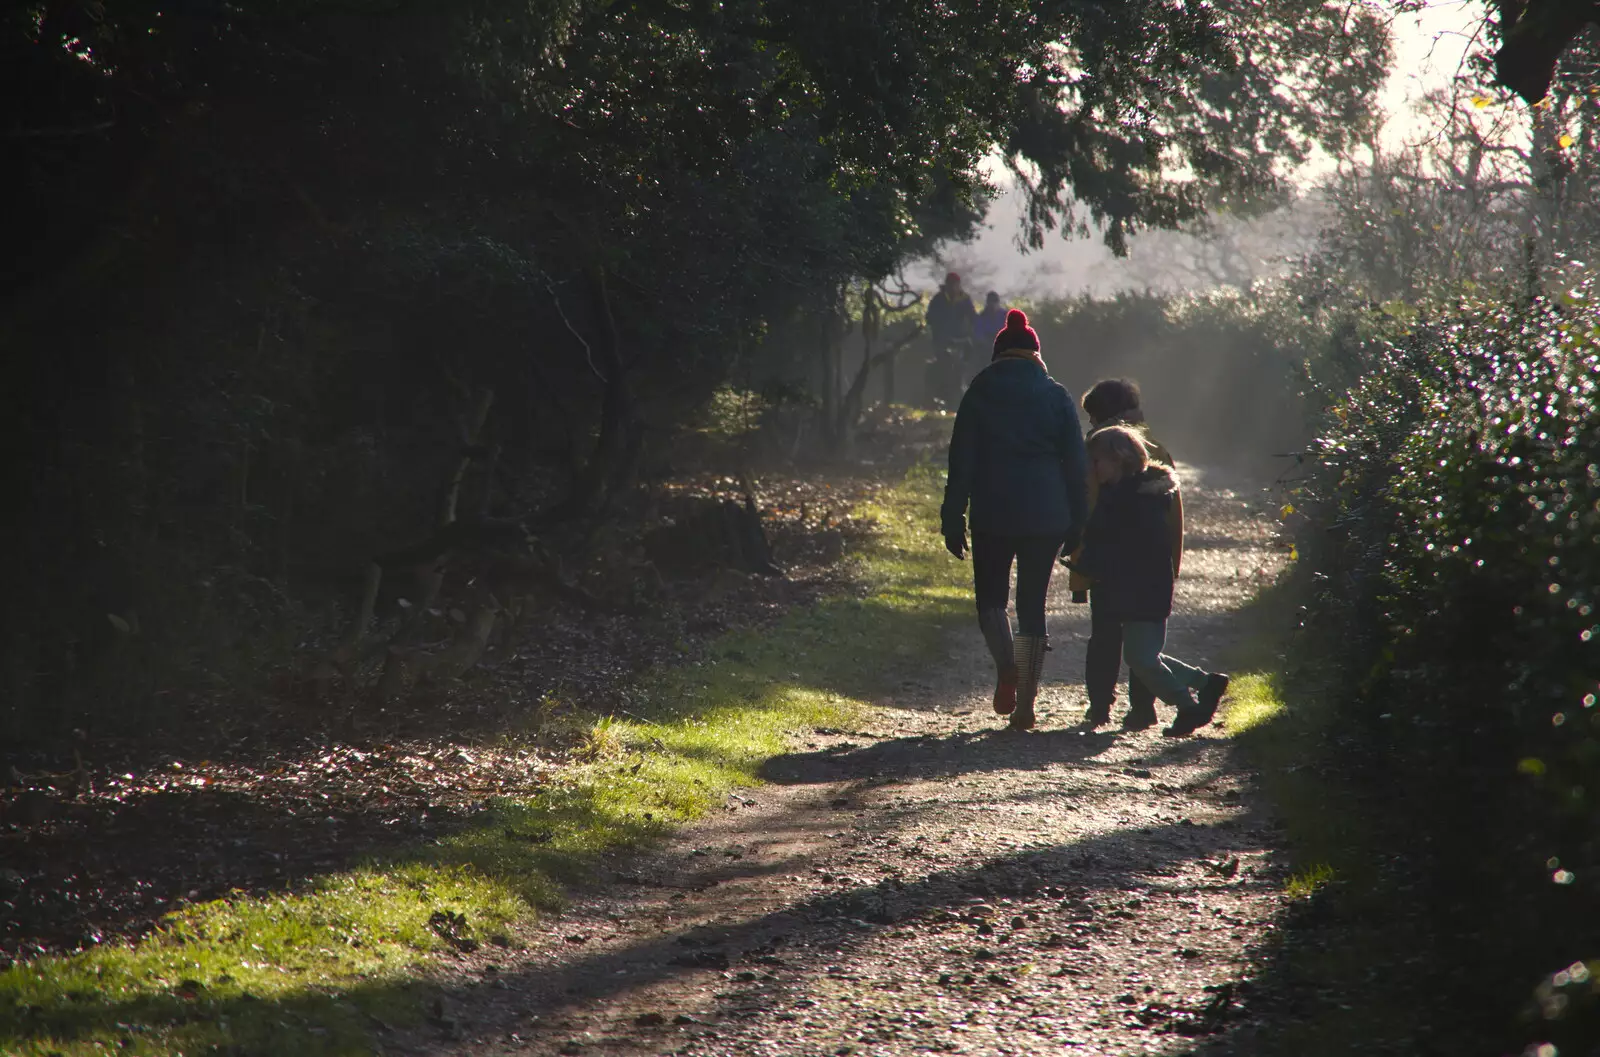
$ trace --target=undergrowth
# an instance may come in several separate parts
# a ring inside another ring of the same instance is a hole
[[[649,676],[629,694],[626,708],[587,717],[586,762],[538,790],[489,802],[463,832],[271,895],[229,898],[176,910],[144,940],[17,964],[0,974],[0,1052],[37,1057],[115,1052],[145,1055],[220,1053],[311,1056],[372,1053],[375,1029],[416,1020],[423,1012],[417,985],[439,956],[489,945],[510,948],[538,908],[558,905],[565,887],[591,877],[601,854],[642,846],[725,802],[728,792],[757,783],[756,770],[807,728],[850,724],[868,697],[937,649],[950,622],[966,611],[960,566],[946,560],[934,531],[939,478],[923,468],[862,512],[879,530],[854,558],[860,590],[793,612],[773,628],[732,633],[719,640],[702,663]]]
[[[1264,1001],[1260,1057],[1332,1057],[1345,1054],[1488,1053],[1477,1020],[1440,1004],[1439,993],[1456,975],[1476,967],[1453,963],[1438,934],[1439,887],[1419,867],[1433,838],[1432,821],[1393,796],[1380,746],[1383,728],[1351,724],[1348,671],[1340,666],[1340,646],[1302,621],[1310,573],[1298,566],[1258,597],[1244,616],[1250,633],[1223,711],[1223,725],[1256,776],[1270,815],[1281,831],[1286,907],[1281,924],[1253,954],[1255,984]]]
[[[1259,596],[1244,616],[1250,633],[1223,709],[1223,725],[1251,768],[1282,834],[1280,846],[1286,858],[1284,926],[1256,954],[1258,980],[1291,1015],[1270,1019],[1270,1046],[1261,1053],[1306,1057],[1387,1050],[1372,1049],[1382,1039],[1405,1038],[1417,1022],[1410,985],[1401,986],[1422,950],[1401,893],[1388,869],[1389,824],[1362,790],[1362,778],[1349,767],[1353,752],[1340,717],[1340,679],[1325,648],[1296,625],[1304,584],[1292,572]]]
[[[1410,970],[1386,991],[1410,996],[1412,1022],[1398,1038],[1447,1053],[1593,1053],[1600,1044],[1600,916],[1593,913],[1600,887],[1600,720],[1595,717],[1600,665],[1600,320],[1600,282],[1586,265],[1568,261],[1551,277],[1554,294],[1529,298],[1473,293],[1402,307],[1392,328],[1363,347],[1358,380],[1333,401],[1300,485],[1299,596],[1306,628],[1290,652],[1315,649],[1331,685],[1301,687],[1303,664],[1277,665],[1288,706],[1283,730],[1299,738],[1295,760],[1332,792],[1323,815],[1367,827],[1350,858],[1368,867],[1365,879],[1347,876],[1330,905],[1358,935],[1368,912],[1378,932],[1370,963]],[[1324,733],[1304,737],[1308,721]]]

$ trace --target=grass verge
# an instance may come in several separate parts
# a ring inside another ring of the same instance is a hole
[[[1272,999],[1260,1054],[1323,1057],[1353,1053],[1399,1052],[1375,1048],[1377,1040],[1408,1040],[1418,1023],[1417,964],[1425,943],[1407,893],[1392,870],[1394,828],[1384,806],[1365,794],[1358,773],[1362,741],[1346,728],[1340,705],[1345,685],[1309,634],[1295,631],[1298,587],[1291,577],[1264,592],[1244,615],[1252,630],[1223,712],[1225,727],[1256,774],[1275,821],[1281,824],[1288,870],[1284,886],[1287,908],[1282,925],[1255,955],[1259,991]]]
[[[493,801],[466,830],[435,843],[374,859],[353,870],[312,879],[293,892],[221,900],[174,911],[144,940],[16,964],[0,974],[0,1053],[32,1056],[102,1054],[290,1054],[301,1057],[371,1053],[376,1028],[412,1021],[423,1014],[417,986],[432,960],[451,950],[515,945],[516,926],[559,900],[564,887],[591,875],[601,854],[642,846],[723,802],[728,791],[755,783],[759,765],[786,750],[794,733],[818,726],[848,724],[866,699],[936,653],[948,628],[967,611],[963,567],[946,559],[935,533],[938,477],[920,469],[865,511],[880,530],[855,558],[864,594],[835,597],[790,614],[774,628],[729,634],[716,642],[704,662],[649,677],[630,695],[626,714],[588,717],[589,761],[529,795]]]

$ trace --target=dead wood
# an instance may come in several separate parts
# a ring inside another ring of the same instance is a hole
[[[840,401],[837,417],[833,424],[833,437],[836,454],[842,454],[848,450],[860,417],[868,383],[873,371],[890,364],[924,332],[923,324],[918,323],[877,353],[871,352],[872,336],[867,337],[866,353],[850,387]]]
[[[646,556],[657,569],[672,573],[697,573],[713,568],[728,568],[759,575],[781,577],[786,572],[776,564],[755,501],[753,490],[747,487],[743,503],[727,499],[702,499],[686,504],[672,521],[648,533],[643,541]]]

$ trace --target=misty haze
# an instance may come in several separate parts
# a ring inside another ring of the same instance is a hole
[[[1572,1057],[1600,1054],[1600,138],[1600,7],[1589,0],[466,0],[194,0],[179,5],[23,0],[0,15],[0,164],[4,169],[0,536],[13,560],[0,601],[0,1055],[254,1057],[909,1057],[913,1055]]]

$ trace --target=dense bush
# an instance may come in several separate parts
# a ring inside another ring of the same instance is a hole
[[[1526,1042],[1554,1041],[1566,1052],[1585,1052],[1600,1039],[1594,983],[1600,946],[1600,726],[1600,303],[1600,282],[1573,266],[1556,296],[1529,301],[1468,297],[1385,314],[1351,350],[1363,361],[1362,379],[1333,404],[1301,497],[1300,574],[1312,588],[1305,628],[1341,661],[1350,680],[1340,708],[1373,755],[1375,780],[1417,836],[1410,851],[1430,898],[1424,908],[1444,956],[1462,971],[1445,1005],[1490,1016],[1524,1007]]]

